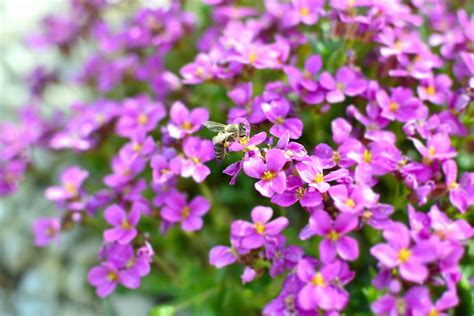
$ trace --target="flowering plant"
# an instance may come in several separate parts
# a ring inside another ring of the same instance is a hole
[[[45,198],[57,204],[57,216],[39,218],[32,227],[37,246],[60,242],[60,236],[75,227],[92,227],[103,242],[86,278],[102,299],[125,287],[166,297],[155,307],[190,308],[196,313],[261,313],[265,315],[417,315],[472,314],[474,191],[474,31],[473,7],[461,1],[266,0],[247,7],[244,1],[216,0],[172,2],[167,8],[148,8],[141,3],[123,4],[100,0],[71,0],[71,10],[62,15],[51,15],[43,21],[43,32],[28,39],[34,49],[58,49],[64,61],[72,58],[85,40],[94,46],[73,77],[63,69],[47,70],[39,66],[28,79],[32,101],[21,111],[20,122],[1,126],[0,153],[0,195],[13,194],[36,164],[28,149],[38,146],[58,154],[69,151],[75,154],[45,190]],[[48,88],[61,82],[73,83],[87,89],[91,101],[78,100],[66,111],[49,116],[42,113]],[[129,5],[120,25],[112,24],[107,14],[122,7]],[[208,120],[228,124],[215,134],[205,129]],[[245,135],[228,131],[230,125],[245,126]]]

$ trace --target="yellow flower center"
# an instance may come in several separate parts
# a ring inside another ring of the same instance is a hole
[[[334,151],[332,156],[332,160],[337,164],[340,162],[341,158],[342,158],[340,153],[336,151]]]
[[[370,151],[366,149],[363,154],[363,160],[367,163],[371,163],[372,161],[372,155]]]
[[[431,96],[435,95],[436,94],[436,90],[434,86],[433,85],[429,85],[426,89],[426,93]]]
[[[67,189],[65,190],[74,196],[77,195],[77,190],[76,186],[72,183],[71,182],[67,182],[64,184],[64,188]]]
[[[258,234],[262,235],[265,231],[265,225],[263,223],[259,222],[258,222],[256,223],[255,224],[255,229]]]
[[[133,151],[137,152],[137,153],[141,152],[142,148],[142,146],[138,143],[133,143],[132,146]]]
[[[391,112],[395,112],[399,109],[400,105],[397,102],[391,101],[389,105],[389,108]]]
[[[204,73],[204,69],[203,68],[199,66],[196,70],[195,73],[196,76],[198,77],[202,77]]]
[[[197,164],[198,163],[200,163],[200,159],[197,157],[193,157],[192,156],[191,161]]]
[[[139,115],[138,120],[139,125],[143,125],[147,124],[149,119],[148,118],[147,114],[143,113]]]
[[[353,199],[349,198],[345,201],[345,204],[351,208],[355,208],[355,201]]]
[[[313,181],[315,183],[319,183],[324,181],[324,175],[321,173],[317,173],[316,176]]]
[[[401,41],[399,40],[397,40],[394,45],[394,46],[397,50],[401,50],[403,46]]]
[[[251,64],[252,64],[257,60],[257,56],[258,57],[256,52],[252,52],[249,56],[248,59]]]
[[[406,248],[403,248],[399,251],[398,258],[401,263],[404,263],[408,261],[412,254],[411,250]]]
[[[335,241],[336,241],[340,238],[340,234],[336,231],[335,230],[331,230],[327,235],[327,238],[334,242]]]
[[[459,185],[457,182],[454,181],[450,183],[448,187],[450,191],[451,190],[452,190],[460,186]]]
[[[284,117],[279,117],[276,119],[276,123],[278,124],[282,124],[284,121]]]
[[[269,181],[275,178],[276,177],[276,173],[272,171],[265,171],[262,176],[262,179],[265,181]]]
[[[182,219],[186,219],[190,214],[190,210],[189,206],[185,206],[181,211],[181,217]]]
[[[306,17],[304,16],[308,16],[310,12],[308,8],[306,7],[302,7],[300,10],[300,12],[301,16]]]
[[[311,280],[311,284],[315,286],[321,287],[324,286],[325,282],[324,278],[320,272],[317,272],[313,277]]]
[[[436,150],[434,146],[431,145],[428,150],[428,152],[430,156],[434,156],[436,154]]]
[[[305,188],[301,187],[299,187],[296,191],[297,198],[300,199],[301,199],[305,192]]]
[[[336,84],[337,90],[341,91],[344,90],[345,86],[343,83],[338,83]]]
[[[120,227],[125,230],[129,230],[133,227],[129,222],[127,219],[123,219],[121,223]]]
[[[249,137],[245,136],[246,137],[240,137],[238,140],[238,142],[242,145],[246,145],[249,141],[250,140]]]
[[[192,125],[189,121],[185,121],[181,126],[182,129],[184,130],[188,130],[192,129]]]
[[[51,226],[47,228],[46,233],[47,236],[52,237],[56,234],[56,230],[52,227]]]
[[[367,220],[368,220],[372,217],[373,213],[370,211],[367,210],[363,212],[363,218]]]
[[[433,308],[428,315],[429,316],[439,316],[439,312]]]
[[[105,117],[104,114],[100,113],[99,113],[95,115],[95,118],[96,122],[101,123],[103,123],[105,121]]]
[[[118,276],[115,272],[111,271],[110,270],[107,276],[107,280],[110,281],[116,281],[118,280]]]

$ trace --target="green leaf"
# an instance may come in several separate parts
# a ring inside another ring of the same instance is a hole
[[[175,314],[175,307],[170,305],[163,305],[161,306],[157,306],[151,309],[149,313],[149,316],[171,316]]]

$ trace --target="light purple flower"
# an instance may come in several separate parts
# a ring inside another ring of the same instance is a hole
[[[424,113],[419,111],[424,107],[421,102],[415,97],[410,89],[400,87],[392,89],[390,97],[383,89],[376,93],[376,99],[379,105],[382,109],[381,116],[390,120],[397,120],[401,122],[406,122],[412,119],[420,119]]]
[[[58,186],[50,187],[46,189],[45,194],[46,198],[52,201],[59,202],[66,201],[70,201],[78,198],[81,192],[81,187],[83,183],[88,176],[89,175],[88,171],[82,169],[76,166],[71,167],[63,171],[61,178],[62,186]]]
[[[279,217],[271,221],[270,220],[273,214],[272,207],[257,206],[251,211],[251,216],[253,223],[250,223],[242,220],[236,221],[232,224],[231,229],[232,235],[242,238],[241,243],[242,247],[249,249],[254,249],[259,248],[264,245],[267,240],[277,237],[286,227],[288,224],[288,219],[284,217]]]
[[[170,162],[171,170],[177,174],[180,174],[183,178],[191,177],[198,183],[202,183],[210,173],[210,169],[203,163],[210,161],[214,158],[214,149],[211,141],[207,140],[202,140],[197,137],[187,137],[183,143],[183,150],[186,158],[180,157],[180,156],[173,158]]]
[[[434,230],[434,234],[442,240],[447,240],[455,242],[462,242],[467,240],[474,235],[474,229],[465,220],[459,219],[452,222],[445,213],[439,210],[439,208],[435,205],[433,205],[430,210],[429,215],[428,213],[431,224],[431,228]]]
[[[365,80],[360,78],[351,68],[344,66],[339,69],[336,74],[335,78],[327,72],[322,73],[319,79],[321,85],[328,91],[326,94],[326,100],[330,103],[336,103],[344,101],[346,95],[352,97],[353,97],[362,93],[366,90],[367,84]]]
[[[433,162],[433,160],[444,160],[452,158],[457,155],[455,148],[451,146],[451,141],[447,133],[436,133],[428,138],[426,147],[422,142],[417,139],[412,138],[415,148],[420,152],[423,157],[423,161],[425,164],[429,164]]]
[[[336,254],[344,260],[353,261],[359,256],[359,249],[357,241],[353,238],[345,235],[355,229],[358,224],[357,215],[342,213],[333,221],[326,211],[318,210],[312,213],[309,224],[310,233],[325,237],[319,244],[319,253],[321,260],[325,263],[330,263],[336,258]]]
[[[151,161],[151,165],[153,172],[153,182],[156,184],[162,184],[173,178],[175,174],[173,173],[169,164],[169,162],[164,155],[156,155],[152,157]]]
[[[440,105],[447,103],[452,83],[451,79],[445,74],[441,74],[431,78],[425,79],[421,81],[421,85],[417,87],[417,92],[421,100],[427,100],[435,104]]]
[[[447,312],[457,305],[459,301],[455,290],[449,290],[443,293],[437,301],[433,305],[431,298],[429,289],[426,287],[417,286],[410,289],[406,295],[406,301],[411,310],[413,316],[422,316],[426,315],[431,316],[441,316],[450,315]]]
[[[340,271],[340,263],[336,261],[330,264],[324,266],[318,271],[316,271],[310,261],[306,259],[302,259],[298,264],[297,269],[298,278],[305,284],[298,295],[298,302],[302,309],[307,310],[315,310],[316,308],[320,308],[324,310],[340,310],[345,306],[349,298],[348,293],[343,290],[338,289],[330,284],[337,278]]]
[[[286,118],[289,112],[290,108],[290,103],[286,99],[280,98],[282,99],[275,100],[268,103],[263,103],[261,106],[266,118],[273,123],[273,125],[270,130],[271,134],[277,137],[282,137],[288,130],[290,134],[290,138],[296,139],[302,136],[303,124],[301,120],[297,118]]]
[[[375,195],[371,189],[363,186],[354,186],[349,188],[345,185],[341,184],[341,185],[332,186],[329,190],[329,194],[333,200],[336,207],[342,212],[346,213],[357,214],[361,212],[368,205],[375,200]]]
[[[450,159],[444,162],[442,166],[443,171],[445,175],[445,183],[447,188],[449,192],[449,198],[451,202],[461,213],[465,212],[469,204],[468,196],[468,192],[457,182],[457,165],[455,161]]]
[[[315,24],[318,20],[320,14],[323,10],[324,2],[323,0],[292,0],[292,9],[283,14],[282,22],[285,27],[290,27],[302,23],[307,25],[311,25]]]
[[[42,247],[48,245],[51,241],[56,240],[61,230],[61,226],[59,220],[55,218],[39,218],[34,221],[33,227],[33,231],[35,239],[35,245]]]
[[[105,262],[91,269],[88,274],[88,282],[96,287],[96,292],[99,297],[103,298],[111,294],[119,283],[126,287],[134,289],[139,287],[140,283],[140,276],[133,271],[121,270],[119,271],[115,265],[109,262]]]
[[[286,174],[282,170],[287,161],[284,152],[278,149],[271,149],[265,153],[265,161],[260,157],[257,156],[244,161],[243,166],[245,173],[252,178],[262,179],[255,184],[256,190],[266,197],[271,197],[276,193],[280,194],[283,193],[286,187]]]
[[[211,250],[209,254],[209,263],[219,269],[220,268],[224,267],[233,263],[236,262],[236,261],[238,257],[234,249],[226,246],[216,246],[211,249]]]
[[[207,109],[203,108],[196,108],[191,111],[189,111],[183,103],[177,100],[172,106],[170,112],[171,121],[169,122],[167,126],[169,134],[172,138],[180,139],[186,136],[196,132],[200,129],[204,122],[209,119],[209,113]]]
[[[201,229],[203,225],[202,216],[206,214],[210,209],[210,205],[207,199],[202,196],[196,196],[188,205],[185,195],[176,191],[170,193],[165,200],[165,205],[161,211],[161,216],[163,218],[171,223],[181,223],[181,228],[185,231],[196,231]]]
[[[324,193],[328,191],[330,187],[328,181],[332,181],[346,177],[349,173],[347,169],[339,169],[331,172],[326,175],[323,174],[323,170],[320,159],[315,156],[311,156],[306,159],[296,164],[296,168],[302,180],[310,186],[316,188],[319,192]]]
[[[287,179],[286,190],[281,194],[276,194],[272,197],[271,202],[280,206],[288,207],[299,201],[302,207],[316,207],[322,203],[322,196],[320,192],[314,188],[306,188],[300,177],[294,176],[288,176]]]
[[[418,283],[424,282],[428,276],[428,270],[425,264],[436,258],[436,251],[434,246],[430,241],[420,242],[410,247],[410,235],[408,230],[404,224],[398,223],[392,223],[388,228],[384,230],[383,235],[388,244],[378,244],[372,247],[370,251],[372,255],[376,257],[385,267],[392,268],[398,267],[401,277],[406,280]]]
[[[116,156],[112,158],[111,166],[112,166],[113,173],[104,177],[104,183],[109,187],[113,188],[117,188],[122,187],[130,182],[136,176],[143,171],[146,166],[146,160],[142,158],[135,154],[129,152],[125,150],[121,150]]]
[[[157,124],[166,114],[165,110],[162,104],[150,101],[147,97],[140,96],[135,98],[128,99],[124,101],[122,112],[116,126],[117,135],[118,134],[125,137],[132,137],[138,132],[143,132],[145,133],[155,129]]]
[[[104,217],[108,223],[115,227],[108,229],[104,231],[103,236],[104,240],[108,243],[111,242],[116,241],[120,244],[127,244],[135,238],[137,234],[136,226],[140,219],[140,211],[139,204],[134,203],[129,214],[127,214],[123,208],[115,204],[109,207],[105,210]]]

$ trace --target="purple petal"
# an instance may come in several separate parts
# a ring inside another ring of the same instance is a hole
[[[282,169],[286,162],[287,161],[285,155],[284,151],[279,149],[271,149],[265,154],[265,158],[267,165],[268,170],[271,171],[278,172]]]
[[[341,258],[348,261],[355,260],[359,255],[359,250],[357,241],[353,238],[345,236],[342,236],[336,243],[336,245],[337,251]]]
[[[103,233],[103,237],[105,241],[105,242],[109,243],[120,239],[124,234],[124,230],[119,227],[116,227],[105,230]]]
[[[264,243],[264,238],[262,235],[255,233],[243,238],[242,241],[242,246],[248,249],[253,249],[260,248]]]
[[[408,247],[410,242],[410,237],[409,232],[407,228],[404,224],[398,223],[394,223],[388,227],[383,233],[384,238],[392,245],[396,246],[399,249]]]
[[[195,216],[201,216],[205,214],[209,211],[210,207],[210,204],[208,200],[202,196],[197,196],[190,202],[189,206],[191,214]]]
[[[320,77],[319,79],[320,83],[325,89],[330,90],[334,90],[336,87],[336,83],[333,77],[327,72],[323,72]]]
[[[267,169],[265,164],[261,158],[260,157],[256,157],[254,158],[250,158],[244,161],[243,165],[244,171],[247,175],[253,178],[257,178],[260,179],[262,175]]]
[[[128,288],[134,289],[139,287],[140,285],[140,276],[132,269],[128,269],[130,270],[124,270],[119,272],[119,280],[121,284]]]
[[[236,258],[234,254],[232,253],[231,248],[224,246],[216,246],[211,249],[209,256],[209,263],[217,268],[221,268],[225,266],[229,265],[235,262]]]
[[[337,90],[331,90],[333,91],[329,91],[326,95],[326,100],[330,103],[337,103],[341,102],[345,100],[345,96],[344,95],[341,91]]]
[[[96,289],[96,293],[99,297],[104,298],[109,295],[115,290],[117,283],[115,282],[108,282],[102,284]]]
[[[336,219],[334,223],[334,227],[337,232],[344,234],[349,232],[353,230],[357,227],[358,223],[358,218],[354,214],[342,213],[336,218]]]
[[[264,224],[268,222],[272,216],[273,215],[273,211],[271,207],[257,206],[252,210],[251,215],[252,221],[255,223],[262,223]]]
[[[196,231],[201,229],[203,225],[203,221],[201,217],[188,216],[183,222],[182,220],[181,226],[184,231]]]
[[[373,247],[372,247],[370,251],[372,255],[378,259],[382,264],[389,268],[394,268],[397,264],[398,259],[397,257],[398,255],[396,251],[391,247],[387,244],[378,244]]]
[[[318,55],[312,55],[306,60],[305,65],[305,69],[313,75],[315,75],[322,67],[323,62],[322,61],[321,57]]]
[[[266,226],[265,224],[265,234],[272,236],[278,234],[288,226],[288,219],[284,217],[279,217],[274,220],[270,221]]]
[[[330,217],[327,213],[327,212],[321,210],[317,210],[311,215],[310,222],[310,226],[313,231],[317,234],[321,236],[324,236],[330,232],[332,228],[332,221]]]
[[[119,226],[126,217],[126,213],[125,212],[122,208],[115,204],[106,209],[104,215],[105,218],[108,223],[114,226]]]
[[[401,264],[399,268],[400,272],[400,275],[406,280],[421,284],[421,283],[425,281],[428,275],[428,269],[422,264],[421,263],[414,260],[409,260],[409,261]]]
[[[319,248],[319,255],[323,263],[329,263],[331,262],[335,259],[336,255],[336,246],[331,240],[327,239],[323,239],[320,243]]]

